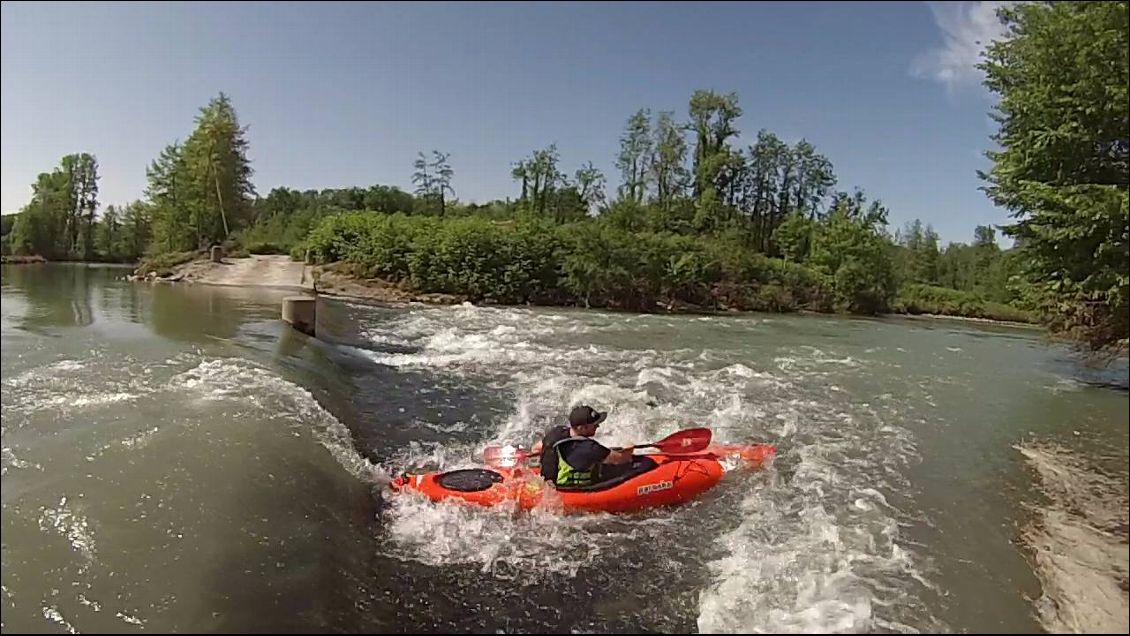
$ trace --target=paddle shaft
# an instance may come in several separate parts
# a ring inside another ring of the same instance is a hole
[[[632,448],[655,448],[666,454],[688,454],[701,451],[708,447],[713,433],[707,428],[694,428],[676,432],[657,442],[637,445]],[[515,448],[506,459],[521,461],[530,456],[530,452]],[[503,459],[499,455],[498,447],[489,447],[484,453],[488,461]],[[623,451],[624,447],[616,447],[614,451]]]

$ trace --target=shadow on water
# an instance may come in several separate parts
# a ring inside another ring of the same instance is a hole
[[[655,512],[611,518],[590,517],[581,522],[559,521],[572,528],[562,533],[557,547],[539,546],[539,558],[499,559],[488,564],[462,561],[434,565],[384,556],[374,561],[371,575],[378,597],[399,599],[395,608],[397,625],[413,625],[426,632],[451,633],[639,633],[691,633],[697,631],[699,593],[712,579],[704,560],[712,556],[710,547],[702,544],[701,538],[732,527],[737,518],[704,513],[705,504],[670,510],[661,516],[671,516],[659,523]],[[594,542],[603,544],[595,558],[580,557]],[[519,535],[531,531],[518,521],[508,521]],[[560,571],[575,558],[576,571]],[[465,532],[482,532],[469,526]]]
[[[1049,371],[1055,374],[1094,388],[1109,389],[1124,392],[1130,390],[1130,359],[1124,354],[1113,356],[1096,355],[1079,352],[1060,346],[1055,356],[1049,357],[1045,364]]]
[[[28,311],[18,323],[23,330],[52,336],[53,329],[89,326],[94,320],[92,287],[103,284],[105,280],[120,273],[113,270],[77,264],[35,264],[31,265],[10,265],[3,268],[4,284],[8,291],[19,293],[28,302]]]
[[[896,315],[893,314],[870,320],[918,330],[942,332],[990,341],[1002,338],[1016,340],[1031,341],[1042,336],[1042,331],[1034,325],[1010,324],[988,322],[970,321],[954,318],[938,318]]]
[[[989,343],[1005,340],[1054,353],[1041,363],[1046,370],[1054,374],[1092,387],[1125,391],[1130,390],[1130,359],[1125,352],[1117,354],[1098,354],[1076,349],[1069,344],[1052,339],[1041,327],[991,323],[967,322],[942,318],[935,319],[898,317],[890,316],[878,321],[910,327],[914,329],[944,333]]]
[[[369,486],[356,480],[343,480],[335,463],[292,454],[288,455],[270,454],[271,465],[248,477],[251,482],[265,482],[264,473],[279,479],[236,489],[220,516],[244,521],[242,527],[217,527],[215,566],[202,591],[205,607],[211,608],[211,618],[203,617],[204,624],[194,625],[193,630],[244,633],[303,633],[313,631],[388,631],[394,627],[365,611],[369,597],[367,572],[377,550],[374,540],[375,501]]]
[[[248,308],[232,290],[209,286],[186,286],[162,284],[152,284],[150,292],[152,296],[149,323],[156,335],[184,342],[202,343],[214,338],[231,339],[235,337],[241,325],[248,320]]]
[[[446,445],[471,442],[482,438],[482,430],[510,414],[513,396],[499,394],[435,372],[390,367],[377,363],[364,353],[371,344],[357,336],[355,324],[342,303],[319,299],[318,338],[311,338],[289,328],[283,328],[272,355],[287,376],[297,378],[296,383],[311,391],[319,403],[351,431],[357,452],[374,463],[386,462],[394,458],[412,443]],[[427,399],[420,399],[421,390],[427,391]]]

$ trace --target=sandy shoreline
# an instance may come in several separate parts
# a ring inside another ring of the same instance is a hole
[[[169,282],[186,282],[220,286],[261,287],[314,291],[314,274],[308,266],[282,255],[253,255],[249,257],[237,258],[224,257],[219,263],[208,260],[196,260],[174,267],[172,274],[162,277],[152,276],[148,279]]]

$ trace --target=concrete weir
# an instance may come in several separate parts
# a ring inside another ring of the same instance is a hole
[[[315,336],[316,312],[317,300],[316,296],[299,295],[284,297],[282,307],[282,319],[298,331],[310,336]]]

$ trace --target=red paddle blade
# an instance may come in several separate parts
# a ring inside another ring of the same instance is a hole
[[[701,451],[707,448],[712,438],[712,431],[708,428],[693,428],[679,431],[651,445],[658,449],[663,453],[674,454],[691,453]]]

